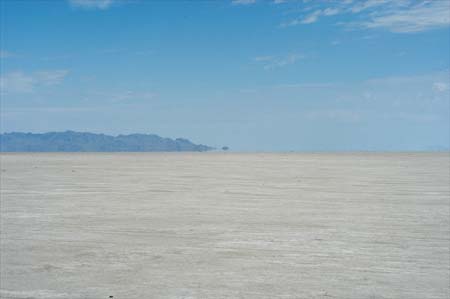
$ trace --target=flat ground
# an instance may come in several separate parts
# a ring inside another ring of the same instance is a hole
[[[398,298],[449,298],[450,268],[450,185],[449,154],[369,154],[233,154],[209,153],[125,154],[1,154],[1,298],[108,298],[111,294],[115,299],[146,298]]]

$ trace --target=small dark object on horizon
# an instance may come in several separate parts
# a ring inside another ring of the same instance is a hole
[[[222,149],[224,151],[228,151],[229,149],[229,147],[227,146],[223,146]]]

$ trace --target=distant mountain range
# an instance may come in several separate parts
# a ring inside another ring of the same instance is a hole
[[[190,151],[200,152],[212,150],[215,148],[200,144],[195,144],[186,139],[180,138],[175,139],[165,138],[152,134],[136,134],[112,136],[101,134],[88,133],[82,132],[67,131],[65,132],[52,132],[39,134],[27,133],[16,133],[18,132],[0,134],[0,151],[5,152],[167,152]]]

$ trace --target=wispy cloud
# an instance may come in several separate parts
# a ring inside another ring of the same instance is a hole
[[[362,1],[356,2],[356,4],[350,8],[350,11],[353,13],[359,13],[365,10],[378,6],[382,5],[388,2],[390,0],[368,0],[366,1]]]
[[[310,110],[305,113],[306,118],[313,120],[321,120],[325,119],[334,121],[345,122],[355,123],[361,121],[362,117],[361,113],[362,112],[348,109],[323,109],[321,110]]]
[[[265,70],[269,70],[291,65],[299,61],[299,60],[304,58],[304,55],[300,54],[297,54],[293,53],[295,54],[291,54],[284,56],[259,56],[254,58],[253,60],[258,63],[262,64]]]
[[[433,83],[432,89],[436,92],[444,92],[449,90],[449,84],[442,82],[437,82]]]
[[[99,9],[104,10],[109,8],[117,1],[113,0],[69,0],[70,5],[74,7],[86,9]]]
[[[449,104],[449,88],[448,79],[450,74],[448,70],[423,75],[407,76],[397,76],[371,79],[366,81],[361,85],[361,89],[365,92],[371,94],[370,99],[373,102],[390,102],[391,105],[404,110],[414,107],[420,107],[428,109],[434,105],[436,107],[441,107]],[[445,107],[444,111],[449,109]],[[444,112],[439,110],[439,113]]]
[[[284,89],[288,88],[305,89],[319,89],[334,88],[341,85],[338,83],[287,83],[283,84],[278,84],[273,86],[273,88],[280,88]]]
[[[47,70],[45,71],[40,71],[29,74],[24,73],[20,71],[13,72],[0,76],[0,90],[2,94],[9,93],[30,93],[34,91],[37,86],[50,86],[60,84],[67,75],[69,70]]]
[[[0,90],[2,94],[10,92],[27,93],[32,92],[34,87],[35,81],[33,77],[25,74],[19,71],[0,76]]]
[[[354,22],[340,22],[340,24],[354,28],[371,29],[385,29],[397,33],[410,33],[424,31],[437,28],[441,28],[450,26],[450,1],[417,1],[401,0],[397,1],[381,0],[365,0],[367,1],[345,2],[330,2],[329,7],[317,9],[310,13],[282,23],[280,26],[285,27],[316,23],[322,17],[328,17],[343,14],[357,14],[360,21]],[[317,6],[315,2],[314,5],[305,8],[306,11]]]
[[[16,56],[16,54],[9,51],[4,50],[0,50],[0,59],[3,59],[12,57]]]
[[[317,10],[305,17],[297,18],[280,24],[280,27],[287,27],[296,26],[302,24],[309,24],[313,23],[317,21],[321,13],[321,10]]]
[[[54,85],[61,83],[68,73],[68,70],[54,70],[50,71],[42,71],[36,72],[34,76],[35,80],[38,84],[47,85],[47,86]]]
[[[140,92],[130,91],[126,91],[124,92],[120,92],[113,95],[112,96],[112,100],[115,102],[120,102],[134,100],[147,100],[154,99],[157,95],[156,93],[150,92]]]
[[[405,9],[399,9],[386,12],[378,15],[374,15],[371,20],[362,23],[361,25],[367,28],[373,29],[374,28],[383,28],[393,32],[404,33],[418,32],[441,27],[446,27],[450,25],[450,1],[430,1]]]
[[[302,24],[310,24],[316,22],[321,14],[322,14],[322,12],[321,10],[317,10],[307,16],[303,19],[299,21]]]
[[[274,56],[258,56],[253,59],[257,62],[261,62],[270,61],[274,59]]]
[[[53,55],[41,57],[40,59],[43,61],[51,61],[62,60],[66,60],[71,58],[77,55],[71,53],[67,53],[65,54]]]
[[[331,16],[336,15],[340,13],[340,9],[336,8],[327,8],[323,10],[322,13],[325,16]]]
[[[341,44],[341,41],[339,40],[334,40],[329,43],[333,46],[336,46]]]
[[[258,1],[254,0],[232,0],[232,5],[249,5],[254,4]]]
[[[297,18],[295,19],[281,24],[281,27],[285,27],[294,26],[302,24],[311,24],[317,22],[321,16],[333,16],[338,14],[342,11],[339,8],[335,7],[331,7],[329,8],[316,10],[309,14],[303,17]]]
[[[91,92],[84,96],[84,100],[88,101],[91,100],[103,100],[114,103],[125,103],[125,102],[149,100],[156,98],[158,94],[154,92],[145,91],[124,90],[120,91],[114,91],[102,92],[104,91]]]
[[[305,24],[311,24],[316,22],[322,17],[328,17],[337,15],[344,12],[344,8],[339,6],[335,5],[321,9],[317,9],[316,3],[314,3],[310,6],[307,6],[302,9],[303,12],[313,11],[309,13],[288,21],[286,21],[280,24],[280,27],[287,27],[300,25]],[[340,6],[344,5],[342,2]]]

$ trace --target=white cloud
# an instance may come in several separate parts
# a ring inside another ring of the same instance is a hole
[[[254,60],[258,62],[267,61],[269,61],[275,58],[272,56],[257,56],[259,57],[255,57]]]
[[[4,50],[0,50],[0,59],[10,58],[11,57],[15,56],[15,54],[9,51]]]
[[[373,29],[376,28],[383,28],[396,33],[406,33],[417,32],[442,27],[446,27],[450,25],[450,1],[433,1],[429,2],[425,2],[415,6],[404,9],[397,9],[373,16],[371,20],[363,23],[361,25],[367,28]]]
[[[299,60],[303,58],[303,56],[294,54],[293,54],[277,59],[274,60],[264,66],[264,69],[268,70],[282,67],[296,63]]]
[[[269,70],[286,66],[296,63],[299,60],[304,58],[304,55],[298,54],[288,54],[290,55],[282,56],[259,56],[254,58],[254,61],[263,64],[263,68],[266,70]]]
[[[328,7],[330,8],[322,9],[324,10],[319,9],[302,18],[298,18],[281,24],[281,27],[296,26],[296,25],[305,24],[310,24],[314,23],[319,20],[320,16],[333,16],[338,14],[342,12],[341,11],[340,9],[336,7]]]
[[[449,77],[450,71],[449,69],[437,72],[423,75],[409,76],[392,76],[388,77],[376,78],[365,81],[366,84],[375,85],[382,84],[386,86],[388,85],[391,86],[404,87],[403,84],[408,85],[414,86],[421,81],[422,85],[426,85],[430,86],[429,82],[430,83],[440,83],[446,81]]]
[[[363,81],[355,82],[350,84],[339,82],[294,83],[273,85],[265,89],[261,89],[263,94],[269,94],[268,88],[275,90],[274,94],[278,94],[288,93],[290,97],[299,96],[314,98],[319,98],[323,97],[343,103],[347,103],[352,102],[355,106],[362,105],[359,107],[370,107],[370,105],[382,105],[386,107],[390,106],[401,105],[403,110],[416,107],[428,107],[432,106],[437,107],[450,101],[449,94],[450,90],[449,75],[449,70],[445,70],[437,72],[419,75],[382,77]]]
[[[128,91],[124,92],[120,92],[113,95],[112,96],[112,100],[115,102],[120,102],[134,100],[147,100],[154,99],[157,95],[156,93],[148,92],[141,92]]]
[[[340,85],[336,83],[290,83],[288,84],[278,84],[273,86],[273,88],[290,89],[319,89],[334,88]]]
[[[101,91],[93,92],[88,93],[83,99],[87,101],[93,100],[97,101],[99,100],[111,102],[116,103],[120,103],[136,101],[149,100],[156,98],[158,94],[154,92],[143,91],[124,90],[120,91],[109,91],[105,92]]]
[[[256,89],[246,88],[244,89],[240,89],[239,92],[245,94],[253,94],[257,93],[257,90]]]
[[[332,16],[337,14],[341,12],[340,11],[338,8],[327,8],[321,12],[325,16]]]
[[[334,46],[340,45],[341,43],[341,41],[337,40],[333,40],[332,42],[331,40],[331,45]]]
[[[351,26],[355,28],[376,29],[386,29],[392,32],[399,33],[407,33],[418,32],[438,28],[448,27],[450,24],[450,1],[439,0],[431,1],[419,1],[399,0],[395,1],[385,0],[365,0],[367,1],[347,2],[330,2],[331,6],[323,9],[316,10],[312,13],[281,24],[282,27],[294,26],[304,24],[310,24],[318,21],[320,17],[328,17],[340,14],[355,14],[363,21],[342,23],[340,24]],[[312,5],[304,9],[308,11],[316,6]]]
[[[399,111],[401,112],[387,112],[380,115],[381,118],[389,120],[391,119],[396,120],[410,121],[420,123],[432,122],[437,120],[441,117],[435,114],[413,113],[407,113],[403,112]]]
[[[0,89],[2,94],[8,92],[28,93],[33,91],[35,80],[32,76],[27,75],[19,71],[13,72],[6,75],[2,75],[0,78]]]
[[[280,24],[280,27],[288,27],[295,26],[301,24],[301,20],[299,19],[295,19],[287,22],[284,22]]]
[[[447,70],[434,73],[420,75],[406,76],[398,76],[378,78],[365,81],[361,86],[361,90],[370,93],[372,102],[385,102],[400,109],[409,109],[413,107],[420,107],[421,111],[424,109],[431,109],[434,107],[436,111],[442,112],[442,107],[449,104],[449,87],[448,80],[450,72]]]
[[[302,24],[309,24],[313,23],[317,21],[322,12],[321,10],[317,10],[312,13],[304,18],[304,19],[299,22]]]
[[[302,18],[298,18],[281,24],[280,27],[287,27],[294,26],[302,24],[310,24],[316,22],[322,14],[322,12],[321,10],[317,10]]]
[[[40,71],[35,73],[35,78],[38,83],[45,85],[56,85],[62,82],[62,81],[66,76],[68,74],[68,70],[55,70],[51,71]]]
[[[77,7],[85,9],[100,9],[102,10],[107,9],[113,5],[116,1],[112,0],[69,0],[69,2],[73,7]]]
[[[352,13],[358,13],[368,9],[371,8],[381,5],[382,5],[389,1],[387,0],[369,0],[365,1],[360,1],[358,2],[350,9]]]
[[[37,86],[47,86],[56,85],[61,83],[68,73],[68,70],[52,70],[50,71],[41,71],[28,74],[18,71],[12,72],[5,75],[0,76],[0,89],[2,94],[7,93],[32,93]]]
[[[310,110],[305,113],[306,118],[313,120],[321,120],[325,119],[335,121],[344,122],[348,122],[353,123],[361,121],[362,117],[359,111],[352,110],[346,109],[328,109],[324,110]]]
[[[433,84],[432,89],[436,92],[444,92],[449,90],[449,85],[447,83],[441,82],[436,82],[434,83]]]
[[[256,0],[234,0],[230,3],[232,3],[232,5],[248,5],[255,4],[256,2]]]

